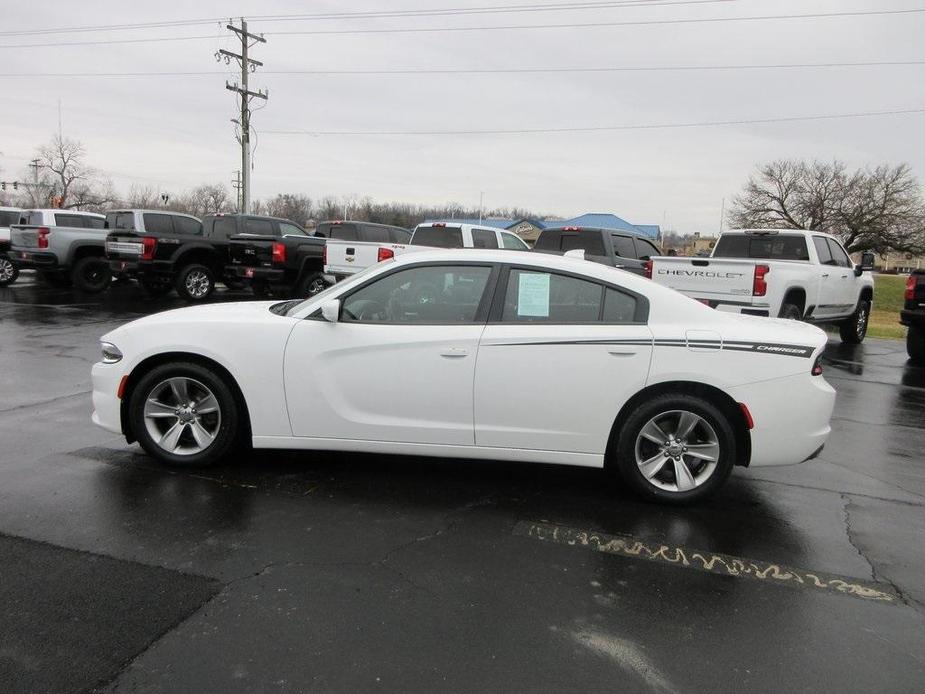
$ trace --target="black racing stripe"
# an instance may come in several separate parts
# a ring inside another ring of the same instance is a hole
[[[636,339],[593,339],[497,342],[484,343],[484,346],[543,346],[566,345],[616,345],[674,347],[692,347],[713,348],[726,351],[734,351],[795,357],[800,358],[810,358],[816,349],[810,346],[779,343],[747,342],[743,341],[685,340],[666,338],[652,340]]]

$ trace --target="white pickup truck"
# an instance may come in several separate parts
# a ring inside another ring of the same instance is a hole
[[[12,262],[8,255],[10,247],[10,226],[19,223],[21,218],[21,211],[19,208],[7,207],[0,207],[0,287],[5,287],[15,282],[19,275],[19,271]]]
[[[475,225],[437,222],[421,223],[416,227],[408,243],[360,242],[329,239],[325,246],[324,274],[332,275],[338,280],[402,253],[429,250],[435,248],[496,248],[519,250],[529,250],[528,246],[514,233],[495,228]]]
[[[647,274],[653,281],[676,290],[719,310],[758,316],[778,317],[839,326],[843,342],[858,343],[865,338],[873,296],[873,253],[864,253],[861,264],[855,265],[839,241],[831,235],[807,230],[748,230],[724,231],[709,258],[685,257],[656,257],[651,259]]]

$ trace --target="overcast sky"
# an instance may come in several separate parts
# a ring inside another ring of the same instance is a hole
[[[256,16],[551,4],[552,0],[259,1],[127,3],[123,0],[33,3],[0,0],[1,32],[238,16],[253,16],[250,29],[268,38],[251,53],[266,65],[252,77],[252,88],[269,89],[270,100],[252,119],[257,134],[253,176],[254,198],[287,192],[434,203],[453,201],[476,206],[482,190],[486,206],[516,206],[561,216],[610,211],[636,223],[661,223],[684,232],[717,230],[723,197],[729,201],[757,162],[784,157],[842,158],[852,165],[907,162],[925,175],[925,113],[818,121],[662,129],[551,133],[422,135],[324,134],[333,132],[526,130],[750,120],[925,108],[925,65],[746,70],[370,75],[279,75],[280,70],[494,69],[760,65],[924,60],[925,14],[610,26],[605,23],[923,8],[913,0],[732,0],[712,2],[650,1],[647,6],[420,17],[257,21]],[[20,176],[35,148],[56,133],[60,98],[64,134],[85,143],[91,164],[108,174],[122,191],[135,182],[169,192],[208,182],[229,182],[241,161],[230,119],[236,116],[235,97],[225,89],[225,74],[198,76],[0,78],[5,98],[0,115],[0,167],[4,179]],[[1,73],[234,71],[213,58],[216,49],[239,50],[223,22],[204,25],[48,35],[0,35]],[[591,24],[585,27],[394,33],[368,30],[516,26],[533,24]],[[63,46],[59,43],[187,36],[207,38],[158,42]],[[368,33],[280,34],[273,32],[363,30]],[[320,135],[271,134],[295,129]],[[14,44],[54,44],[38,47],[8,48]]]

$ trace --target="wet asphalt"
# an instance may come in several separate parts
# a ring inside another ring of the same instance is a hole
[[[331,453],[257,452],[214,469],[184,472],[162,468],[135,446],[90,425],[89,372],[101,333],[144,314],[181,305],[175,297],[149,301],[135,284],[117,285],[100,297],[47,287],[27,275],[0,297],[0,692],[636,692],[769,691],[912,692],[925,690],[925,370],[908,366],[902,343],[871,339],[855,349],[831,341],[825,375],[838,391],[832,437],[819,460],[789,468],[737,469],[722,493],[698,507],[675,509],[642,503],[597,470]],[[248,294],[222,290],[214,300],[246,299]]]

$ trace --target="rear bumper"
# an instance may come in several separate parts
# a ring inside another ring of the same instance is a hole
[[[813,458],[821,451],[831,432],[830,422],[835,402],[836,392],[822,376],[812,376],[808,373],[729,389],[733,398],[747,406],[754,421],[754,428],[750,431],[752,452],[750,463],[751,467],[797,464]]]
[[[139,260],[137,256],[123,257],[108,255],[107,258],[109,262],[111,272],[115,275],[119,275],[131,277],[137,277],[145,275],[152,275],[169,279],[173,271],[173,264],[165,261],[151,261]]]
[[[901,310],[900,315],[900,324],[909,327],[925,327],[925,311],[905,310]]]
[[[264,281],[273,284],[282,283],[285,279],[285,270],[277,268],[254,267],[243,265],[229,265],[225,267],[225,275],[236,279]]]
[[[17,248],[13,248],[9,251],[8,256],[13,265],[20,269],[53,270],[60,268],[57,256],[53,253],[47,252],[40,252],[25,250]]]

